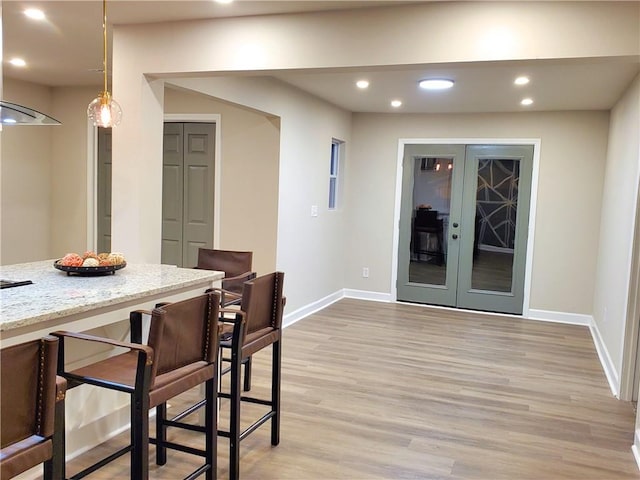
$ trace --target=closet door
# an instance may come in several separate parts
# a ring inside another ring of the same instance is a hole
[[[163,146],[163,197],[162,220],[162,263],[192,268],[197,262],[197,252],[200,247],[212,248],[213,240],[215,125],[202,123],[165,123]]]
[[[98,160],[97,183],[97,244],[96,246],[97,252],[111,252],[111,201],[112,179],[112,145],[111,128],[97,128],[98,140]]]
[[[183,226],[184,168],[183,141],[184,125],[180,123],[165,123],[163,139],[162,212],[162,234],[161,263],[182,266],[183,254]]]
[[[184,194],[183,217],[183,266],[194,267],[197,263],[198,248],[202,247],[212,248],[213,231],[214,181],[214,158],[215,126],[211,124],[205,124],[193,123],[184,125],[184,159],[183,176]]]

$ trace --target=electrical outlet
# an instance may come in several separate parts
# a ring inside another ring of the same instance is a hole
[[[364,278],[368,278],[369,276],[369,268],[367,267],[363,267],[362,270],[362,277]]]

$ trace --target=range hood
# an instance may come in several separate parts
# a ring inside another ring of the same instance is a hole
[[[3,126],[14,125],[59,125],[62,123],[47,115],[33,109],[23,106],[4,101],[0,101],[0,122]]]

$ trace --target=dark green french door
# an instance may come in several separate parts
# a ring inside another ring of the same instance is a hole
[[[521,314],[523,307],[527,240],[533,157],[533,145],[452,145],[406,144],[404,150],[398,262],[397,300],[489,311]]]

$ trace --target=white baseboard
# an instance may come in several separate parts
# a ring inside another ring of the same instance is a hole
[[[530,310],[528,318],[536,320],[588,326],[601,364],[613,395],[617,398],[619,398],[620,379],[611,357],[594,320],[591,315],[569,313],[540,310]]]
[[[635,461],[640,470],[640,453],[639,449],[640,443],[640,430],[635,430],[634,441],[634,443],[631,448]]]
[[[589,326],[593,323],[593,319],[591,315],[561,312],[530,309],[526,318],[534,320],[538,320],[551,322]]]
[[[490,252],[503,253],[513,254],[514,253],[514,249],[512,248],[502,247],[483,244],[479,244],[478,246],[478,250]]]
[[[344,297],[349,298],[359,299],[372,301],[387,302],[392,302],[392,297],[390,293],[375,292],[369,291],[350,289],[344,289]]]
[[[612,392],[615,397],[619,399],[620,378],[600,333],[596,324],[593,320],[589,326],[589,327],[600,361]]]
[[[323,298],[311,303],[285,315],[283,319],[283,329],[310,315],[330,305],[343,298],[344,298],[344,290],[340,290]]]

